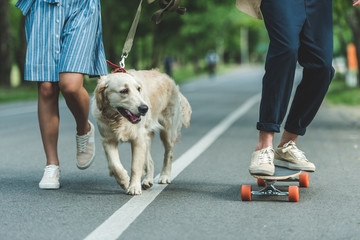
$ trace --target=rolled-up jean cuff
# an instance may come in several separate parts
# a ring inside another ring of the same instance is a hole
[[[289,132],[294,134],[302,136],[305,135],[306,129],[307,128],[293,128],[286,125],[285,124],[285,128],[284,129]]]
[[[280,131],[280,124],[267,123],[263,123],[259,122],[257,124],[257,130],[268,132],[275,132],[279,133]]]

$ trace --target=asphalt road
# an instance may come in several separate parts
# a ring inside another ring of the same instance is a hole
[[[289,203],[286,197],[260,199],[250,202],[241,202],[241,184],[250,184],[257,190],[256,179],[250,176],[247,170],[252,152],[257,142],[257,131],[255,127],[258,116],[258,102],[248,108],[202,149],[186,167],[180,170],[170,185],[163,187],[151,201],[147,201],[149,195],[157,191],[158,185],[151,191],[146,191],[140,196],[128,196],[117,184],[114,178],[109,177],[105,158],[97,131],[96,161],[88,170],[77,170],[75,163],[75,123],[65,104],[61,101],[61,120],[59,146],[59,153],[61,164],[61,188],[57,190],[39,190],[38,183],[42,177],[45,160],[38,126],[35,102],[0,105],[0,239],[83,239],[88,238],[107,239],[93,233],[100,225],[102,233],[107,233],[110,239],[264,239],[360,239],[360,194],[358,185],[360,168],[360,129],[338,111],[324,105],[304,137],[298,139],[298,145],[317,166],[317,171],[310,175],[310,188],[300,188],[300,202]],[[183,129],[181,141],[176,146],[174,159],[179,159],[192,149],[197,149],[200,141],[222,122],[227,121],[234,112],[259,93],[261,88],[262,67],[243,67],[210,80],[205,76],[180,87],[194,109],[189,129]],[[163,148],[157,137],[151,150],[155,164],[155,175],[159,173],[162,165]],[[119,148],[120,156],[125,167],[130,170],[130,145],[122,144]],[[144,208],[133,218],[122,215],[122,210],[131,215],[140,208]],[[115,213],[127,223],[112,220]],[[124,226],[120,234],[115,232],[120,224]],[[134,203],[133,208],[129,208],[129,203]]]

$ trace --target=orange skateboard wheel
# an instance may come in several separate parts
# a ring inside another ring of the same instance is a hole
[[[305,187],[306,189],[309,185],[309,174],[307,173],[301,173],[299,176],[299,186],[301,187]]]
[[[298,202],[299,200],[299,187],[295,186],[289,186],[288,191],[288,197],[290,202]]]
[[[264,180],[259,178],[258,177],[257,182],[258,186],[264,187],[265,185],[266,187],[266,184]]]
[[[241,190],[241,197],[242,201],[251,201],[251,193],[252,189],[251,185],[242,185]]]

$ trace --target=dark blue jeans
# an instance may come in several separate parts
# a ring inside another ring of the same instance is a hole
[[[283,121],[287,111],[293,85],[296,66],[297,62],[303,67],[303,75],[301,83],[298,85],[285,125],[285,129],[289,132],[299,135],[304,135],[307,127],[311,122],[315,116],[324,98],[334,74],[334,70],[332,66],[333,42],[332,9],[332,0],[262,0],[261,9],[270,40],[270,43],[265,65],[265,74],[263,78],[262,98],[260,108],[259,122],[257,124],[257,129],[262,131],[273,132],[280,132],[280,126]]]

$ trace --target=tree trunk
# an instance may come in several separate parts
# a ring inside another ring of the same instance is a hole
[[[24,75],[26,52],[27,48],[25,32],[25,19],[22,15],[22,17],[19,29],[19,38],[21,39],[20,43],[22,43],[16,48],[15,59],[16,57],[15,61],[19,68],[21,77],[21,83],[25,82],[24,81]]]
[[[155,68],[158,67],[159,59],[160,55],[159,48],[159,42],[158,44],[159,39],[160,29],[160,25],[155,23],[153,33],[153,38],[152,49],[153,49],[151,61],[151,68]]]
[[[6,86],[10,86],[10,73],[11,69],[10,48],[10,36],[9,17],[8,15],[9,11],[8,7],[9,5],[9,1],[7,0],[0,0],[0,30],[1,28],[0,40],[0,85]]]

